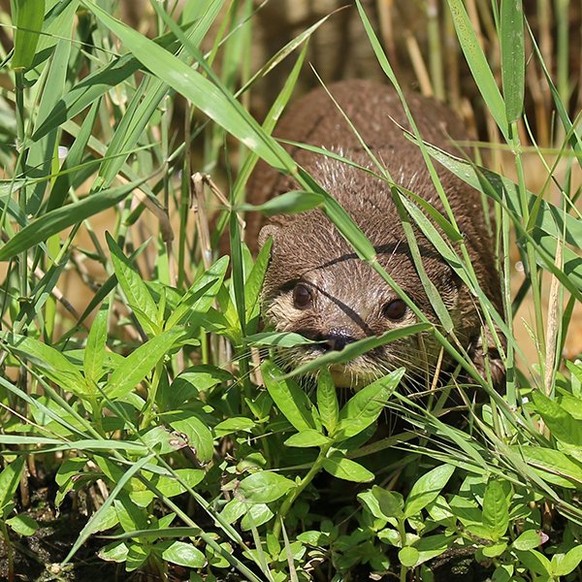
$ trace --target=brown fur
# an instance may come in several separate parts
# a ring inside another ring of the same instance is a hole
[[[327,349],[338,349],[336,338],[349,342],[415,322],[416,317],[410,310],[397,322],[386,317],[382,308],[397,298],[396,294],[369,265],[358,259],[351,248],[324,214],[317,210],[300,214],[274,217],[266,227],[262,215],[249,215],[247,222],[247,236],[251,248],[259,238],[273,237],[272,255],[263,290],[263,313],[267,324],[280,331],[294,331],[322,342],[319,347],[292,350],[287,356],[294,366],[318,356]],[[376,248],[380,262],[432,322],[438,322],[418,275],[387,183],[361,170],[298,148],[287,146],[295,160],[338,200]],[[365,81],[345,81],[328,88],[367,145],[386,168],[396,183],[429,201],[442,214],[446,216],[418,147],[405,138],[398,125],[409,127],[395,91],[385,86]],[[368,155],[338,109],[322,88],[296,101],[274,132],[277,137],[329,149],[365,167],[374,168]],[[501,308],[500,289],[491,240],[486,228],[480,195],[443,168],[436,168],[459,228],[463,233],[480,285],[496,307]],[[411,374],[430,373],[436,369],[440,346],[430,333],[387,345],[332,370],[337,384],[358,386],[400,365],[405,365]],[[481,333],[481,320],[477,302],[426,238],[416,229],[424,267],[450,312],[459,342],[478,360],[482,359],[478,346]],[[407,100],[423,139],[454,154],[460,153],[454,142],[467,139],[461,122],[452,112],[435,101],[411,93]],[[256,205],[298,186],[289,178],[279,174],[261,161],[249,182],[249,200]],[[304,282],[313,294],[310,308],[298,309],[293,300],[293,287],[298,282]],[[493,366],[502,374],[500,361]]]

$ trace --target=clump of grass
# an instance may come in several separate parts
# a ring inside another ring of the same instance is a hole
[[[517,181],[440,153],[416,138],[430,165],[434,159],[479,189],[497,214],[497,237],[505,294],[504,316],[483,305],[488,321],[506,336],[507,391],[504,398],[472,371],[491,401],[480,411],[469,409],[471,433],[450,426],[394,389],[403,371],[396,371],[354,395],[341,407],[329,375],[322,369],[312,399],[267,358],[259,365],[251,353],[299,339],[259,333],[259,294],[268,259],[268,246],[254,260],[241,241],[240,210],[247,179],[258,157],[293,176],[311,193],[296,201],[304,207],[321,206],[364,260],[373,261],[374,251],[337,202],[301,171],[269,133],[292,93],[314,25],[252,74],[253,6],[251,2],[152,3],[152,39],[115,18],[118,2],[106,9],[92,2],[13,2],[14,51],[5,53],[1,110],[13,116],[1,128],[15,147],[2,149],[3,178],[1,182],[3,278],[0,395],[1,417],[0,528],[6,550],[6,576],[11,581],[26,564],[20,549],[40,525],[32,500],[36,483],[52,484],[58,491],[50,503],[65,510],[70,500],[87,499],[83,525],[68,552],[50,561],[80,566],[75,557],[83,544],[92,539],[102,560],[164,575],[187,567],[191,579],[221,579],[233,572],[244,580],[342,579],[372,572],[428,580],[459,553],[478,561],[495,580],[578,579],[582,557],[579,454],[582,370],[578,362],[565,362],[561,355],[581,286],[578,192],[571,175],[581,149],[577,120],[569,118],[569,87],[564,65],[568,46],[564,16],[559,15],[556,75],[549,59],[544,20],[531,34],[518,3],[504,1],[493,14],[481,3],[467,13],[464,3],[454,0],[442,8],[445,29],[455,33],[494,130],[513,157]],[[569,168],[562,182],[548,163],[548,181],[557,184],[561,196],[552,202],[527,190],[523,156],[525,137],[541,161],[550,131],[539,122],[548,116],[536,100],[537,138],[522,105],[533,90],[526,61],[535,63],[539,93],[551,96],[561,130],[553,132],[557,156]],[[300,52],[291,74],[262,126],[245,108],[252,85],[291,52]],[[536,375],[520,370],[515,364],[520,348],[508,322],[526,295],[533,296],[534,335],[539,346]],[[325,491],[317,479],[325,472],[342,481],[377,483],[340,507],[321,501],[341,497],[341,488]],[[385,406],[408,420],[405,431],[380,441],[368,442]],[[376,57],[392,85],[399,83],[360,2],[356,7]],[[517,239],[526,277],[515,297],[510,293],[512,232]],[[501,70],[492,69],[476,30],[475,17],[483,19],[491,50],[499,51]],[[206,212],[206,185],[218,193],[226,211],[210,224]],[[428,66],[437,95],[444,95],[443,50]],[[230,259],[212,257],[213,243],[227,227],[233,250]],[[429,20],[430,46],[438,46],[437,21]],[[77,273],[82,285],[67,293],[71,271]],[[551,284],[549,308],[541,298],[545,279]],[[112,218],[105,232],[98,219],[107,210]],[[199,175],[212,172],[220,186]],[[475,284],[476,298],[486,300]]]

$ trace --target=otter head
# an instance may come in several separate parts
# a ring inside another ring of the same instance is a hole
[[[352,342],[416,323],[418,318],[398,294],[366,263],[358,257],[324,214],[319,211],[310,211],[263,227],[260,238],[261,245],[270,236],[273,240],[270,262],[263,287],[262,304],[265,323],[276,331],[298,333],[316,342],[281,351],[281,357],[289,367],[296,367],[332,350],[340,350]],[[333,365],[330,371],[337,386],[359,388],[401,366],[406,367],[408,377],[430,377],[436,368],[441,347],[430,332],[404,338],[372,350],[346,363]],[[385,213],[381,222],[375,221],[364,212],[352,216],[374,245],[380,263],[418,308],[434,323],[438,322],[409,253],[405,237],[397,217],[392,221]],[[470,335],[469,326],[478,329],[478,319],[474,311],[463,314],[462,288],[450,269],[427,241],[419,240],[424,268],[440,294],[454,321],[461,321]]]

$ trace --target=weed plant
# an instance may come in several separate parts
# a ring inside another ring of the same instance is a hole
[[[580,191],[572,177],[582,155],[579,116],[570,110],[572,86],[568,76],[567,4],[557,9],[558,40],[551,65],[542,42],[547,24],[542,18],[532,33],[519,0],[478,4],[479,22],[487,24],[487,54],[477,29],[474,3],[452,0],[440,7],[448,33],[456,38],[488,116],[489,131],[511,155],[517,180],[434,149],[412,131],[430,169],[439,162],[478,189],[496,216],[494,229],[504,287],[505,314],[497,313],[480,290],[453,216],[439,216],[410,193],[399,191],[403,220],[421,228],[482,304],[487,326],[501,331],[495,340],[507,366],[506,394],[501,396],[437,328],[432,331],[460,363],[448,386],[424,406],[398,390],[402,369],[340,399],[326,368],[338,354],[321,360],[311,390],[277,367],[277,352],[303,340],[260,329],[260,290],[269,255],[268,244],[254,259],[241,241],[245,183],[258,157],[294,176],[304,192],[272,201],[269,211],[323,209],[360,256],[390,281],[374,259],[374,251],[340,206],[295,164],[270,134],[303,69],[308,39],[323,21],[314,24],[256,70],[250,60],[256,5],[249,1],[151,2],[149,20],[132,27],[119,18],[121,3],[111,0],[13,0],[3,19],[3,32],[15,45],[4,53],[0,99],[2,247],[0,422],[0,526],[3,576],[12,581],[42,570],[26,542],[40,536],[46,520],[38,510],[38,489],[50,487],[44,500],[53,517],[79,512],[81,525],[66,555],[50,559],[50,574],[80,580],[78,553],[88,544],[101,561],[121,564],[120,572],[144,571],[161,579],[279,581],[380,579],[437,580],[451,577],[454,568],[469,579],[503,581],[582,580],[582,364],[563,358],[563,349],[582,288],[582,224],[576,205]],[[293,70],[261,126],[247,110],[253,87],[285,58],[296,58]],[[516,367],[519,346],[510,323],[521,301],[532,296],[538,360],[527,370]],[[487,401],[479,410],[466,401],[467,429],[447,425],[447,393],[463,398],[465,383],[475,384]],[[442,38],[430,28],[429,82],[441,98],[446,96]],[[400,84],[360,1],[355,2],[362,26],[387,80],[401,92]],[[548,162],[523,108],[532,86],[525,76],[535,69],[546,101],[537,101],[533,110],[543,147],[553,145],[554,162]],[[528,192],[522,158],[526,145],[547,169],[547,189]],[[516,241],[525,279],[513,297],[510,287],[512,235]],[[372,439],[377,424],[400,418],[392,435]],[[217,253],[223,230],[230,239],[230,258]],[[384,336],[356,344],[352,351],[364,350]],[[547,127],[548,111],[555,111],[555,127]],[[563,179],[554,170],[559,164],[568,168]],[[407,334],[429,327],[421,320]],[[550,289],[548,302],[541,300],[545,283]],[[549,185],[560,194],[550,201]]]

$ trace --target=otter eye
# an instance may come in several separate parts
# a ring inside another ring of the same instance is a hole
[[[311,305],[312,301],[312,294],[310,289],[305,285],[299,282],[293,289],[293,298],[294,306],[298,309],[306,309]]]
[[[384,306],[383,311],[384,316],[391,320],[396,321],[402,319],[407,311],[407,307],[404,301],[400,299],[395,299],[389,303]]]

